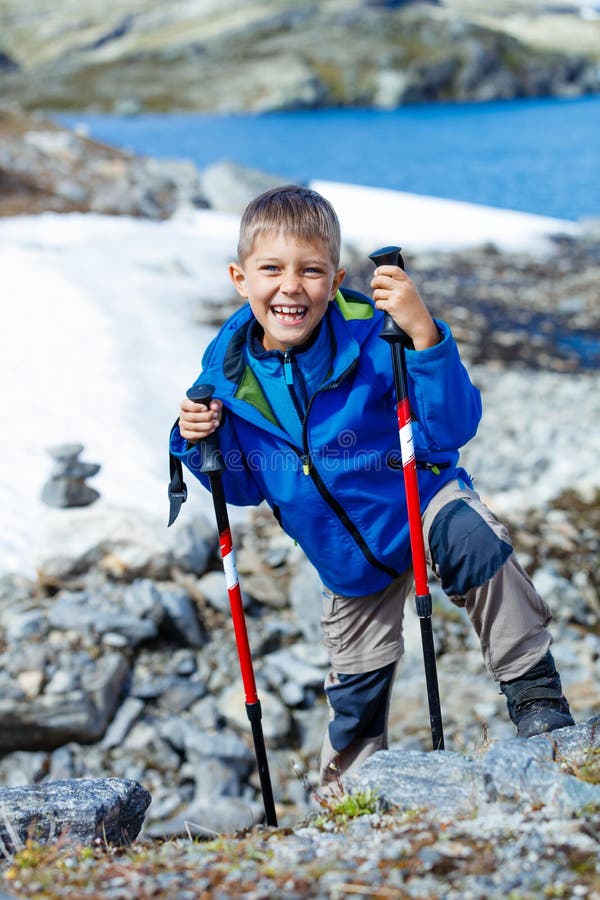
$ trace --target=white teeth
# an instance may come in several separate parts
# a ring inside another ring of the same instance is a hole
[[[291,307],[276,306],[272,308],[274,312],[279,314],[296,315],[301,314],[305,312],[305,308],[297,306]]]

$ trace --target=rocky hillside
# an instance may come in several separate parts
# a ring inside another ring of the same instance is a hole
[[[124,111],[182,109],[224,112],[363,105],[388,108],[407,103],[444,100],[470,100],[593,93],[600,89],[597,63],[600,56],[600,21],[583,19],[576,7],[501,2],[484,6],[455,0],[441,3],[327,0],[320,2],[274,0],[246,3],[235,0],[192,0],[184,4],[165,4],[155,0],[109,0],[102,4],[77,4],[73,0],[49,6],[40,1],[5,0],[0,9],[0,92],[30,108]]]

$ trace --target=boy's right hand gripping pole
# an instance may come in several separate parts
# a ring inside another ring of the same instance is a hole
[[[201,441],[201,472],[207,475],[209,479],[218,531],[220,548],[231,611],[244,690],[246,710],[251,728],[267,826],[277,826],[277,821],[263,732],[261,706],[256,687],[253,665],[235,559],[235,549],[233,544],[221,474],[225,467],[219,447],[218,434],[214,432]],[[209,406],[214,390],[213,384],[195,385],[186,392],[189,400]]]
[[[379,336],[388,343],[391,351],[397,406],[397,415],[402,463],[406,496],[413,568],[416,592],[416,607],[420,622],[433,749],[444,750],[444,742],[435,653],[431,621],[432,601],[428,583],[415,455],[406,374],[405,347],[411,344],[409,336],[400,328],[389,314],[385,313],[384,326]],[[404,270],[404,264],[399,247],[385,247],[368,256],[376,266],[385,265],[399,266]]]

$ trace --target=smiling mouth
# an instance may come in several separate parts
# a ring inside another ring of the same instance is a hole
[[[271,310],[279,322],[287,324],[295,324],[301,322],[304,318],[307,312],[306,307],[296,306],[281,306],[279,305],[271,307]]]

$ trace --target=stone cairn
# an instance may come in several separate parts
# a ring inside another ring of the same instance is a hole
[[[48,449],[48,453],[55,461],[55,465],[50,477],[43,487],[41,497],[42,501],[48,506],[61,508],[80,507],[89,505],[99,498],[99,492],[86,484],[85,480],[97,474],[101,468],[100,464],[80,462],[79,457],[84,448],[82,444],[64,444]]]

